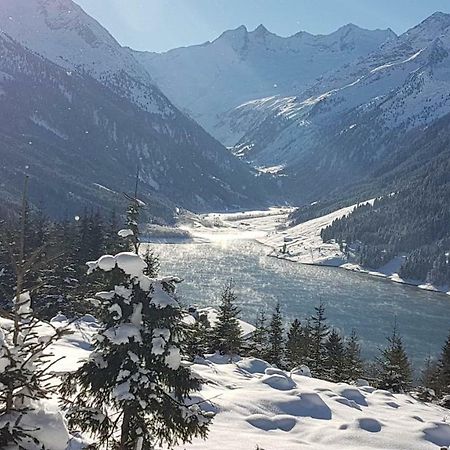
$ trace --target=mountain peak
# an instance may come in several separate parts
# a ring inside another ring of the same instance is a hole
[[[416,26],[410,29],[402,35],[402,39],[417,48],[424,47],[428,45],[438,37],[442,36],[444,34],[448,34],[448,30],[450,29],[450,14],[440,12],[436,12]]]
[[[356,31],[363,30],[362,28],[352,23],[348,23],[348,24],[342,26],[336,31],[337,33],[341,32]]]
[[[260,24],[254,31],[254,33],[261,34],[268,34],[269,32],[266,27],[262,24]]]
[[[450,26],[450,15],[442,12],[435,12],[419,24],[418,27],[434,28],[436,31],[445,29]]]

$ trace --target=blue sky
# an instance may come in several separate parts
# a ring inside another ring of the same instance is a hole
[[[350,22],[366,28],[392,28],[397,34],[405,31],[436,11],[450,12],[450,0],[444,0],[74,0],[110,31],[119,42],[139,50],[163,51],[176,47],[201,43],[215,38],[225,30],[238,27],[243,24],[252,30],[262,22],[270,31],[283,36],[292,35],[301,29],[313,33],[328,33]]]

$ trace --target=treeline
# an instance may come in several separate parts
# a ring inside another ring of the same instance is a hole
[[[450,285],[450,161],[446,160],[430,167],[428,172],[423,178],[419,178],[404,186],[399,191],[375,200],[373,204],[360,205],[352,214],[335,221],[320,233],[325,242],[335,241],[339,243],[344,252],[352,259],[364,266],[377,269],[391,260],[394,256],[407,255],[399,274],[402,278],[430,282],[439,286]]]
[[[33,261],[27,271],[24,288],[32,293],[32,307],[39,318],[47,321],[61,311],[68,317],[89,313],[90,304],[85,299],[96,290],[96,281],[87,276],[86,262],[93,260],[104,254],[115,254],[129,249],[129,242],[117,235],[121,228],[127,226],[126,221],[113,212],[109,217],[103,217],[99,211],[85,210],[82,215],[56,222],[51,220],[40,211],[32,210],[27,207],[23,223],[24,227],[23,252],[24,259]],[[10,309],[15,294],[16,280],[12,257],[17,256],[22,220],[19,216],[0,219],[0,308]],[[158,263],[149,250],[146,259],[155,270]]]
[[[230,282],[222,292],[217,323],[209,324],[207,313],[194,313],[195,322],[192,326],[192,340],[187,342],[188,353],[193,358],[209,353],[218,352],[229,357],[231,362],[233,355],[258,357],[284,370],[296,371],[333,382],[344,382],[353,383],[368,380],[372,386],[396,392],[411,392],[420,400],[440,402],[443,406],[450,407],[450,335],[443,348],[442,353],[437,360],[428,359],[419,380],[413,380],[413,369],[396,325],[394,325],[391,335],[386,337],[386,346],[381,349],[374,361],[364,361],[361,355],[361,345],[355,329],[346,337],[338,330],[328,324],[323,303],[316,307],[314,313],[303,321],[296,319],[286,326],[278,303],[272,315],[267,318],[263,310],[259,312],[255,322],[255,330],[250,336],[243,338],[238,318],[240,311],[237,305],[238,299]]]

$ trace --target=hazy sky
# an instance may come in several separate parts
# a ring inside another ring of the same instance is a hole
[[[109,30],[120,43],[141,50],[163,51],[176,47],[201,43],[215,38],[225,30],[238,27],[243,24],[252,29],[262,23],[271,31],[283,36],[292,35],[301,29],[313,33],[329,33],[343,25],[351,22],[366,28],[392,28],[395,32],[400,33],[413,26],[436,11],[450,12],[450,0],[74,0]]]

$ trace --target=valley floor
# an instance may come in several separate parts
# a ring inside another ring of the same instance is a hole
[[[395,282],[416,286],[422,289],[450,294],[450,286],[434,286],[419,280],[404,280],[397,273],[403,261],[403,256],[399,255],[386,265],[375,270],[369,269],[349,261],[337,243],[324,243],[320,235],[321,230],[330,225],[333,221],[351,213],[359,205],[355,204],[335,211],[329,214],[308,221],[292,227],[287,226],[288,218],[291,208],[274,208],[264,211],[251,211],[239,213],[212,213],[202,216],[200,220],[195,220],[181,227],[197,242],[216,242],[245,239],[254,240],[270,248],[269,256],[303,264],[331,266],[385,278]],[[366,203],[374,201],[369,199]]]

